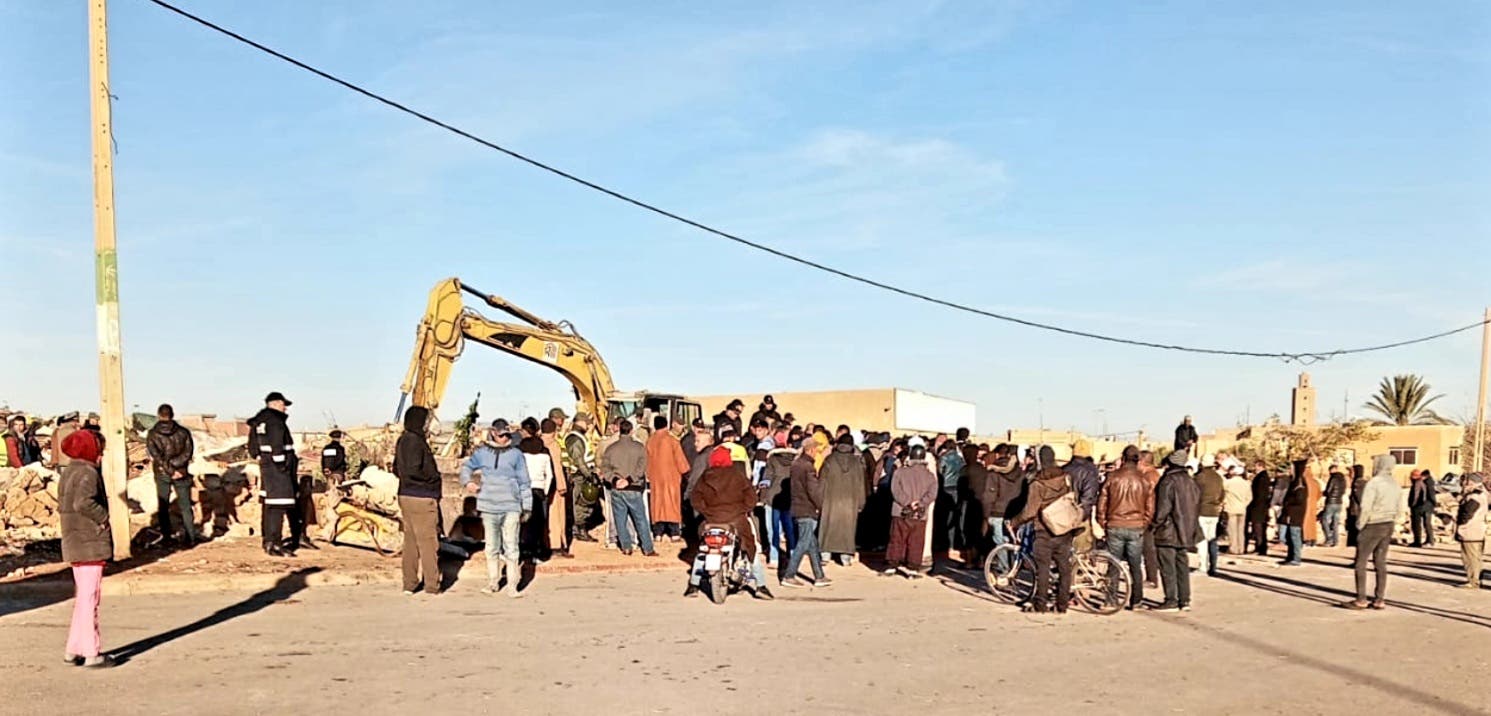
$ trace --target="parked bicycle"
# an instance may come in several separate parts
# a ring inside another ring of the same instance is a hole
[[[1071,603],[1094,614],[1111,615],[1121,611],[1128,601],[1132,592],[1132,578],[1126,565],[1105,551],[1095,549],[1085,552],[1073,551],[1073,576]],[[1033,527],[1025,526],[1013,541],[996,547],[985,560],[984,575],[986,585],[995,597],[1009,604],[1028,604],[1034,596],[1035,566],[1033,555]],[[1059,577],[1053,575],[1053,582]]]

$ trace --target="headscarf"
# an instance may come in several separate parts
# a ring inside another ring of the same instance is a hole
[[[75,460],[96,464],[101,453],[101,446],[97,438],[92,431],[80,430],[70,434],[63,442],[61,447],[63,454]]]
[[[709,456],[708,463],[709,467],[715,468],[722,467],[730,467],[733,463],[733,459],[731,451],[728,447],[722,445],[712,450]]]
[[[821,469],[830,452],[829,447],[830,443],[827,434],[822,432],[815,432],[812,436],[812,440],[819,445],[819,449],[814,459],[815,465],[815,469]]]

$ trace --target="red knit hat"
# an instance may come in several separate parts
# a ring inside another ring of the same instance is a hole
[[[71,458],[91,463],[97,463],[100,457],[101,449],[98,438],[89,430],[79,430],[70,434],[63,442],[61,448],[63,454]]]
[[[722,446],[714,449],[710,454],[708,463],[710,467],[730,467],[733,463],[732,455],[729,449]]]

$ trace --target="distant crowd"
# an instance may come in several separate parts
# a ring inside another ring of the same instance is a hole
[[[431,416],[422,406],[408,409],[393,458],[403,534],[403,590],[440,593],[438,555],[452,544],[484,549],[489,575],[483,591],[518,596],[521,562],[571,557],[572,542],[596,539],[628,555],[656,556],[659,540],[693,550],[704,524],[731,525],[752,568],[751,591],[758,599],[773,599],[771,588],[829,587],[828,565],[850,566],[863,554],[880,556],[882,573],[916,579],[930,569],[981,568],[994,549],[1015,539],[1028,546],[1035,565],[1034,588],[1025,609],[1063,613],[1071,601],[1073,553],[1104,549],[1133,580],[1127,608],[1191,610],[1191,552],[1202,574],[1217,574],[1219,552],[1269,554],[1270,543],[1284,543],[1283,566],[1301,565],[1307,546],[1337,546],[1342,528],[1355,552],[1356,598],[1341,604],[1348,609],[1385,608],[1388,553],[1402,504],[1411,512],[1415,548],[1433,544],[1437,485],[1426,470],[1416,470],[1405,501],[1388,455],[1374,457],[1370,477],[1363,466],[1327,466],[1322,477],[1309,460],[1294,461],[1287,471],[1225,455],[1199,454],[1189,417],[1177,429],[1174,447],[1157,462],[1154,453],[1128,445],[1115,462],[1098,465],[1086,440],[1071,446],[1072,458],[1060,463],[1052,447],[976,443],[967,429],[929,436],[900,436],[799,422],[767,396],[747,419],[743,401],[735,400],[708,422],[656,415],[644,443],[630,418],[612,418],[597,436],[591,416],[554,409],[543,419],[497,420],[476,431],[478,445],[459,467],[465,507],[446,530],[440,508],[444,482],[426,436]],[[63,558],[73,565],[78,599],[66,655],[69,663],[112,665],[99,650],[97,615],[103,564],[112,556],[107,507],[99,466],[104,441],[96,420],[62,415],[52,434],[51,466],[58,468]],[[277,557],[314,545],[304,530],[314,514],[287,423],[290,400],[274,391],[250,423],[249,451],[259,459],[264,550]],[[195,447],[166,404],[146,439],[158,489],[158,526],[165,539],[197,542],[188,470]],[[1469,588],[1479,588],[1489,511],[1483,475],[1461,477],[1454,525]],[[3,437],[7,466],[24,466],[44,459],[33,421],[11,415]],[[321,450],[321,470],[333,484],[344,479],[348,464],[339,432]],[[169,507],[173,491],[182,516],[179,533],[171,525]],[[698,593],[700,561],[696,560],[685,596]],[[1146,603],[1143,591],[1163,584],[1163,599]],[[1374,589],[1368,591],[1368,564],[1376,571]]]

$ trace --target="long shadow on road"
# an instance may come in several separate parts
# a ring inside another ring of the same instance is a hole
[[[1243,635],[1189,620],[1175,620],[1158,615],[1147,615],[1156,620],[1210,637],[1231,646],[1241,647],[1271,657],[1283,657],[1296,664],[1318,671],[1340,677],[1390,696],[1399,698],[1418,704],[1429,711],[1457,716],[1478,716],[1485,713],[1484,709],[1457,702],[1371,673],[1321,659],[1293,650],[1287,649]],[[1334,601],[1317,595],[1293,594],[1293,590],[1284,590],[1230,575],[1224,575],[1223,579],[1316,601]]]
[[[274,586],[253,595],[242,601],[219,610],[201,619],[156,635],[131,643],[110,651],[113,656],[122,664],[146,653],[155,648],[192,634],[259,611],[271,605],[285,600],[306,588],[308,576],[321,571],[321,567],[306,567],[280,578]]]
[[[1346,600],[1356,598],[1354,591],[1328,587],[1285,577],[1260,574],[1250,574],[1246,577],[1233,573],[1223,572],[1220,579],[1286,596],[1290,596],[1332,606],[1338,605]],[[1485,628],[1491,629],[1491,617],[1396,600],[1388,598],[1387,603],[1391,607],[1411,612],[1447,619]],[[1256,581],[1258,578],[1274,584]]]

